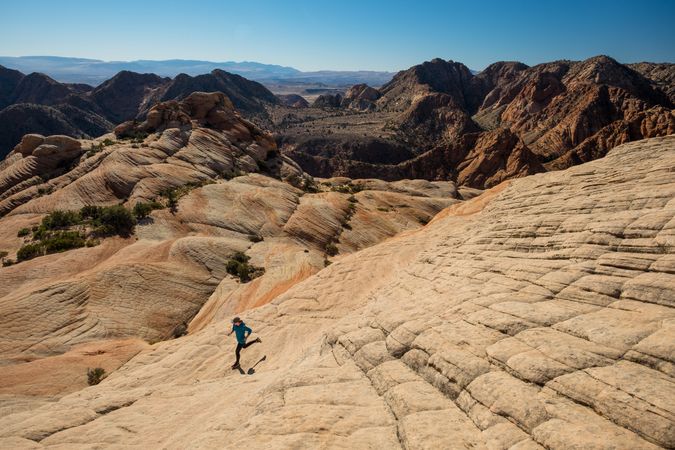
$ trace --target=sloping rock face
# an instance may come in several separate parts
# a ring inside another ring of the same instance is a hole
[[[264,107],[265,103],[274,104],[279,103],[279,99],[260,83],[249,80],[239,75],[229,73],[219,69],[215,69],[210,73],[194,77],[184,74],[179,74],[164,87],[158,91],[156,95],[147,101],[150,106],[158,102],[185,98],[193,92],[221,92],[225,93],[237,109],[244,114],[253,115],[264,114]]]
[[[341,94],[323,94],[318,96],[312,104],[312,107],[317,108],[337,108],[341,106],[343,98]]]
[[[140,109],[147,108],[153,105],[147,105],[147,99],[155,89],[165,86],[171,79],[163,78],[154,74],[140,74],[128,71],[123,71],[95,88],[91,93],[91,97],[104,111],[107,119],[113,123],[118,123],[137,117]]]
[[[67,393],[86,387],[86,367],[101,367],[110,373],[150,344],[172,338],[176,329],[199,315],[190,328],[197,329],[217,317],[265,304],[330,263],[330,253],[347,254],[372,245],[404,231],[419,228],[442,209],[459,201],[460,195],[453,182],[355,180],[341,179],[314,181],[287,158],[280,156],[272,137],[238,115],[229,99],[223,93],[194,93],[181,101],[162,102],[150,111],[143,122],[128,121],[98,141],[80,141],[64,136],[27,135],[0,166],[0,245],[3,262],[14,261],[18,250],[32,239],[20,232],[38,226],[45,214],[57,210],[77,210],[83,206],[122,204],[130,209],[140,201],[166,203],[166,191],[182,192],[173,208],[153,211],[149,218],[140,220],[131,238],[101,238],[98,245],[43,256],[0,268],[0,325],[5,331],[0,338],[0,396],[11,393],[45,397]],[[241,282],[226,269],[236,252],[245,252],[253,266],[265,269],[264,274],[251,282]]]
[[[234,343],[221,316],[225,303],[213,303],[211,319],[192,324],[189,336],[145,349],[100,384],[51,402],[7,396],[0,420],[0,445],[14,447],[156,446],[218,448],[552,448],[672,448],[675,444],[674,387],[675,253],[675,138],[667,137],[621,145],[599,160],[563,171],[536,175],[505,183],[467,202],[451,206],[420,231],[410,232],[344,258],[274,298],[270,304],[241,314],[263,341],[245,350],[242,367],[253,369],[251,377],[229,369]]]
[[[375,102],[381,97],[381,93],[377,90],[365,84],[357,84],[348,89],[341,102],[341,106],[359,111],[366,111],[374,109],[376,105]]]
[[[277,95],[282,105],[291,107],[296,108],[304,108],[309,107],[309,104],[305,98],[299,95],[295,94],[280,94],[282,95]]]

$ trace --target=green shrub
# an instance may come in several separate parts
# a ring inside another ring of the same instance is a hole
[[[242,252],[235,252],[231,258],[233,260],[242,263],[246,263],[250,260],[249,256]]]
[[[86,205],[81,208],[80,213],[81,217],[85,219],[97,219],[100,215],[102,208],[98,206],[90,205]]]
[[[88,384],[91,386],[99,384],[103,379],[106,371],[102,368],[98,367],[93,369],[87,369],[87,376]]]
[[[17,237],[24,237],[30,234],[31,232],[32,231],[28,228],[23,228],[19,230],[17,234]]]
[[[130,211],[121,205],[115,205],[101,208],[98,218],[94,220],[94,224],[99,226],[96,229],[98,234],[109,235],[115,234],[126,237],[132,234],[136,224],[136,220]]]
[[[102,144],[92,144],[92,145],[88,151],[87,152],[87,157],[91,157],[103,150],[104,145]]]
[[[241,282],[245,283],[263,274],[265,269],[250,265],[248,262],[250,258],[242,252],[235,252],[226,264],[226,269],[227,273],[239,278]]]
[[[107,138],[103,140],[102,143],[103,146],[109,146],[115,144],[116,142],[108,138]]]
[[[325,249],[325,253],[330,256],[334,256],[338,254],[338,249],[334,242],[330,242],[326,245]]]
[[[17,252],[17,261],[19,262],[31,259],[40,256],[44,254],[44,250],[43,246],[39,243],[29,243],[31,244],[26,244],[21,247]]]
[[[79,224],[82,222],[82,218],[79,212],[73,211],[55,210],[43,218],[42,225],[49,230],[57,229]]]
[[[7,267],[13,265],[15,262],[13,260],[9,259],[3,259],[2,261],[2,265],[3,267]]]
[[[85,242],[85,246],[88,247],[94,247],[100,244],[100,240],[96,239],[89,239]]]
[[[75,231],[62,231],[53,235],[42,241],[43,248],[47,254],[57,253],[76,248],[84,247],[86,243],[84,235]]]
[[[138,219],[143,219],[149,216],[153,209],[152,204],[144,202],[137,202],[133,208],[133,212],[134,216]]]

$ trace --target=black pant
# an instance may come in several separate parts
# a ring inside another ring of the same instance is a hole
[[[239,364],[240,358],[240,353],[241,349],[246,348],[251,345],[258,342],[255,340],[248,343],[242,344],[243,343],[238,343],[235,351],[236,359],[236,363],[234,364]]]

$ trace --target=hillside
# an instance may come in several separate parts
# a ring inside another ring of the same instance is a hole
[[[272,93],[259,83],[219,70],[195,77],[182,74],[173,78],[163,78],[154,74],[144,74],[127,71],[121,71],[95,88],[85,85],[60,83],[41,73],[32,73],[28,75],[0,66],[0,157],[5,157],[21,139],[24,134],[35,133],[48,135],[53,134],[63,134],[77,138],[96,138],[112,130],[117,123],[133,119],[143,120],[151,107],[163,101],[183,99],[193,92],[224,92],[231,100],[237,109],[250,118],[265,118],[264,104],[278,104],[278,100]]]
[[[675,444],[674,378],[675,262],[675,139],[671,136],[620,145],[605,157],[577,167],[507,181],[473,199],[451,204],[421,229],[407,231],[350,255],[340,255],[327,267],[294,274],[303,264],[316,266],[322,257],[315,244],[298,242],[294,231],[334,223],[325,216],[340,210],[341,192],[304,193],[273,176],[249,175],[200,187],[180,199],[176,216],[162,209],[128,241],[114,238],[95,247],[46,256],[1,269],[4,328],[13,334],[0,347],[3,354],[39,361],[0,366],[0,446],[10,448],[139,446],[177,448],[526,448],[672,448]],[[73,197],[73,206],[90,194],[113,201],[112,193],[103,189],[120,174],[118,197],[146,198],[166,184],[163,173],[182,174],[185,181],[210,168],[199,166],[200,142],[244,130],[227,103],[213,95],[162,106],[153,117],[179,119],[192,113],[187,145],[175,127],[166,129],[137,150],[117,143],[94,159],[101,162],[85,176],[52,180],[54,193],[28,201],[2,218],[3,243],[15,239],[17,228],[37,222],[43,213]],[[181,302],[205,302],[190,324],[188,336],[149,344],[127,340],[115,346],[108,340],[162,321],[146,309],[161,303],[163,312]],[[375,183],[354,195],[365,229],[353,223],[340,237],[341,244],[373,226],[371,202],[405,190],[425,199],[424,190],[444,188],[449,199],[454,186],[415,182]],[[265,277],[294,281],[279,284],[261,300],[266,281],[240,285],[220,272],[229,249],[247,248],[253,264],[266,266]],[[230,370],[234,340],[226,337],[229,319],[236,311],[263,341],[245,351],[243,364],[253,375]],[[267,145],[267,160],[247,135],[241,135],[243,153],[225,144],[217,161],[266,161],[277,155],[270,139],[251,133],[258,145]],[[89,364],[107,358],[110,374],[101,384],[70,393],[55,389]],[[121,169],[133,158],[146,161],[131,175]],[[258,224],[246,213],[253,208],[266,208]],[[243,236],[258,231],[265,240],[251,245]],[[211,134],[202,127],[226,116]],[[171,149],[177,152],[156,162],[150,159]],[[157,124],[151,116],[141,127],[149,130]],[[302,175],[289,161],[281,160],[297,177]],[[88,346],[69,348],[86,337]],[[87,158],[74,171],[88,167]],[[161,280],[161,293],[151,287]],[[321,211],[319,223],[310,217]]]
[[[610,149],[625,142],[675,133],[672,93],[674,64],[623,65],[604,55],[583,61],[556,61],[531,67],[515,62],[497,62],[475,75],[462,63],[435,59],[400,72],[378,90],[369,87],[368,98],[351,100],[356,91],[346,93],[347,98],[328,95],[319,97],[312,108],[306,110],[270,108],[283,152],[300,163],[313,176],[368,176],[392,180],[410,178],[451,180],[478,188],[488,188],[508,179],[544,171],[562,169],[601,157]],[[408,153],[404,159],[392,159],[391,154]],[[362,93],[364,86],[355,86]]]

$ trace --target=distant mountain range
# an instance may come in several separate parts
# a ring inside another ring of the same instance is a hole
[[[93,59],[47,56],[30,56],[14,57],[0,56],[0,65],[26,73],[38,72],[43,73],[60,82],[69,83],[81,83],[97,86],[121,71],[131,71],[139,73],[153,73],[161,76],[172,77],[182,73],[193,76],[211,72],[217,69],[240,75],[252,80],[264,82],[292,81],[296,82],[346,86],[361,83],[377,86],[387,83],[393,76],[394,72],[362,71],[332,71],[326,70],[311,72],[303,72],[291,67],[253,62],[218,62],[194,60],[167,60],[105,61]]]

